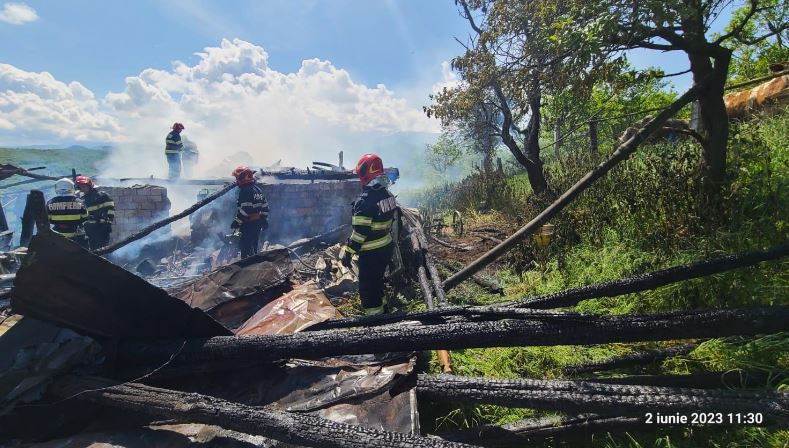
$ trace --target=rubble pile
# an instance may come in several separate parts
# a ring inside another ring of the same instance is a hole
[[[254,256],[225,265],[164,290],[57,235],[46,232],[33,237],[27,263],[18,273],[12,299],[15,315],[0,322],[0,439],[27,443],[52,440],[49,446],[84,446],[93,443],[111,443],[117,446],[167,446],[175,441],[199,444],[208,440],[271,446],[286,446],[275,441],[196,420],[165,422],[133,412],[90,405],[81,400],[62,396],[76,383],[82,384],[98,375],[114,384],[133,381],[257,407],[262,405],[273,412],[303,413],[331,421],[406,434],[419,434],[414,390],[390,393],[414,368],[414,357],[410,353],[333,357],[309,361],[294,359],[263,363],[254,359],[203,366],[164,363],[125,365],[117,363],[114,351],[121,343],[223,336],[285,335],[302,331],[318,322],[342,317],[326,295],[324,286],[336,287],[337,245],[326,247],[325,235],[295,243],[295,249],[274,246]],[[186,246],[165,262],[141,261],[136,267],[159,279],[186,267],[191,259]],[[295,267],[318,262],[311,269],[309,279],[297,275]],[[352,273],[346,271],[341,277],[349,290],[356,286]],[[32,428],[29,422],[47,421]],[[297,249],[305,255],[292,256]]]

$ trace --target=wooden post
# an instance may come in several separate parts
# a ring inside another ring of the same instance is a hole
[[[25,207],[22,218],[22,229],[20,237],[20,246],[27,247],[34,233],[34,227],[36,232],[46,232],[50,231],[47,211],[43,192],[39,190],[31,190],[28,194]]]

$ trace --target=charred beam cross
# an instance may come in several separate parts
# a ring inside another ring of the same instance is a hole
[[[291,358],[315,359],[328,356],[394,352],[406,350],[430,350],[519,346],[575,345],[719,337],[741,335],[770,334],[789,330],[789,305],[744,309],[729,309],[618,316],[590,316],[549,314],[482,322],[470,321],[432,325],[392,325],[369,328],[304,332],[288,335],[273,335],[242,337],[218,337],[203,339],[160,341],[153,343],[128,343],[118,348],[118,361],[126,365],[163,363],[179,352],[174,363],[208,363],[239,359],[275,360]]]
[[[702,261],[629,277],[599,284],[590,285],[512,302],[500,303],[498,307],[514,309],[518,308],[534,310],[574,306],[583,300],[605,297],[609,297],[655,289],[673,283],[715,274],[758,264],[762,262],[779,259],[789,255],[789,244],[783,244],[766,250],[744,253]],[[487,315],[498,314],[499,318],[504,317],[502,309],[492,312],[492,307],[450,307],[432,311],[394,314],[378,316],[369,316],[325,321],[311,328],[315,329],[344,328],[382,325],[411,320],[424,321],[438,321],[452,317],[477,318]]]
[[[366,448],[412,447],[455,448],[470,447],[468,445],[403,433],[388,432],[335,422],[308,414],[278,412],[262,407],[242,405],[209,396],[152,387],[135,383],[120,384],[101,378],[84,377],[80,378],[71,377],[60,381],[53,386],[55,393],[62,397],[74,397],[97,404],[119,408],[188,423],[203,423],[255,435],[260,435],[286,443],[309,447]]]
[[[605,413],[623,416],[643,416],[645,412],[654,412],[668,413],[683,412],[762,413],[765,426],[789,427],[789,394],[775,391],[749,391],[696,389],[608,384],[574,381],[526,380],[498,380],[440,375],[418,375],[417,390],[420,396],[430,399],[444,401],[493,404],[497,405],[568,412],[586,412]]]

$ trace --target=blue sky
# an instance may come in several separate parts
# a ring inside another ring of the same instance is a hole
[[[453,80],[446,63],[463,50],[454,39],[467,40],[469,25],[460,17],[453,0],[181,0],[158,1],[34,0],[0,2],[0,146],[47,144],[110,144],[148,149],[152,158],[161,159],[160,140],[174,120],[186,123],[186,133],[201,144],[208,164],[222,159],[231,150],[243,150],[264,164],[282,158],[297,164],[315,157],[328,145],[335,148],[352,145],[371,150],[378,146],[395,148],[395,152],[422,152],[424,143],[437,135],[439,125],[421,112],[433,90]],[[659,65],[669,72],[685,70],[687,61],[683,53],[663,54],[644,51],[631,54],[636,66]],[[688,76],[674,79],[678,90],[689,86]],[[728,12],[715,24],[718,30],[728,22]],[[416,135],[409,147],[403,135]],[[122,158],[118,165],[124,168],[129,160]]]
[[[148,67],[168,69],[173,61],[195,62],[197,57],[192,54],[206,47],[218,45],[222,38],[239,38],[263,47],[269,54],[270,67],[285,72],[297,70],[304,59],[315,58],[326,59],[347,70],[356,81],[373,86],[382,82],[391,88],[405,87],[429,77],[428,70],[440,73],[440,62],[456,56],[460,47],[452,37],[467,35],[467,26],[459,16],[453,0],[359,0],[191,1],[183,0],[157,1],[147,0],[98,2],[94,0],[50,1],[25,1],[38,13],[39,20],[19,26],[0,23],[0,61],[28,71],[48,71],[61,81],[78,81],[100,96],[111,90],[122,90],[125,77],[135,75]]]

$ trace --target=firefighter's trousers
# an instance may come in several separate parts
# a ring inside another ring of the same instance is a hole
[[[391,260],[394,244],[390,244],[383,248],[369,251],[363,251],[359,253],[359,289],[362,306],[368,315],[382,314],[384,311],[383,297],[384,293],[384,276],[387,266]]]

